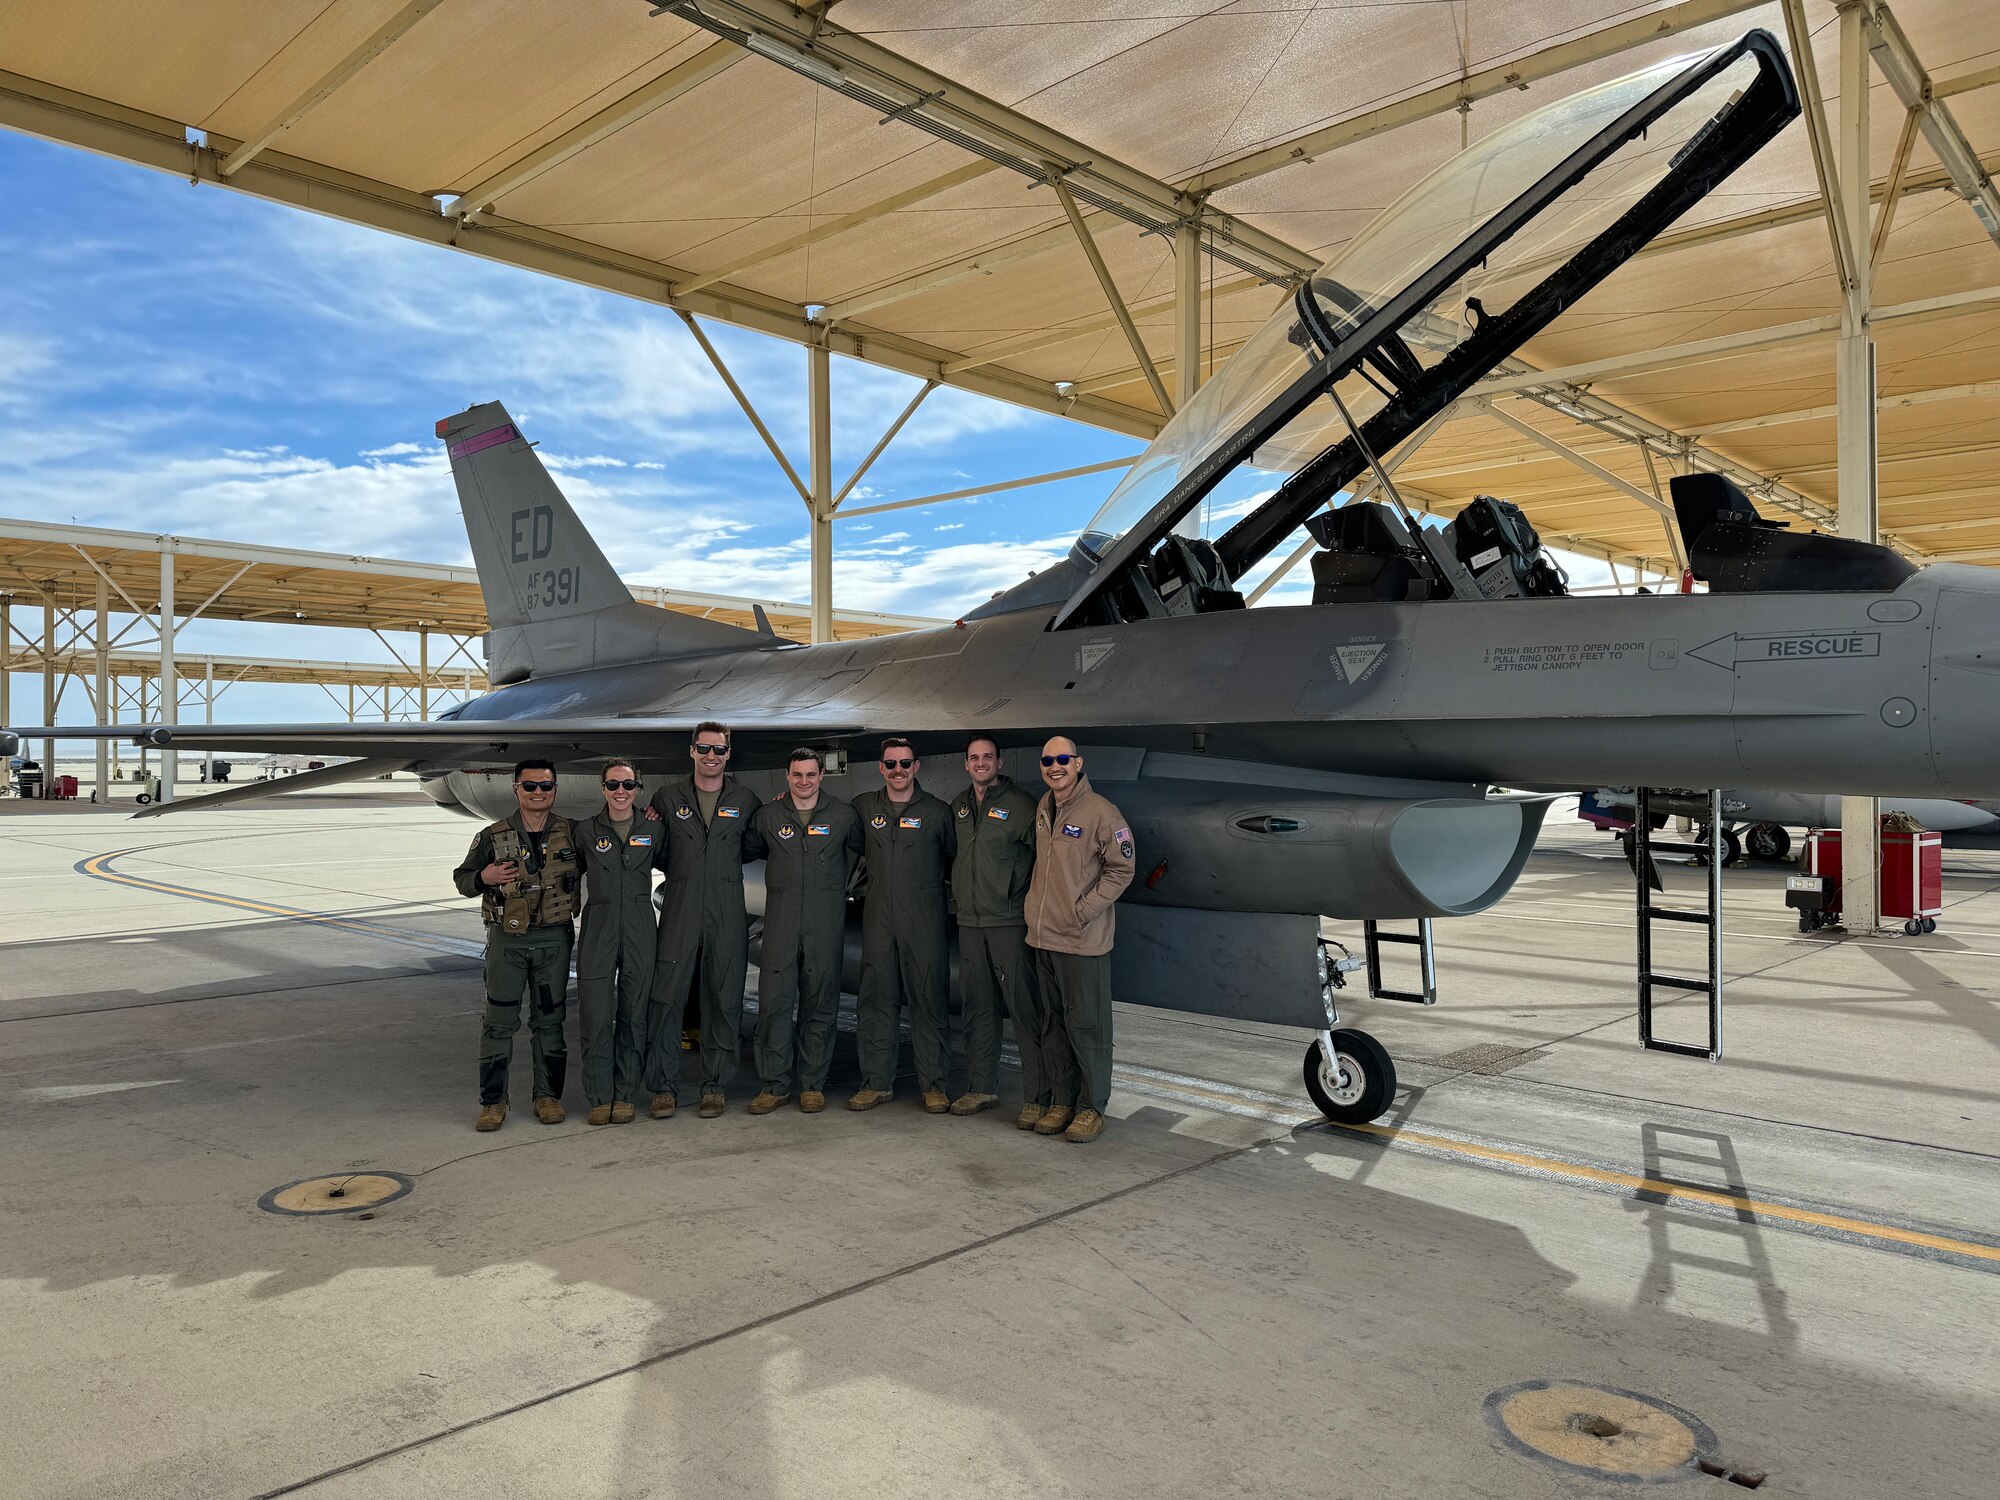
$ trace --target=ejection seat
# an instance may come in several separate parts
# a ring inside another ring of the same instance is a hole
[[[1305,523],[1307,531],[1320,548],[1310,558],[1314,581],[1313,605],[1366,602],[1397,603],[1430,595],[1429,582],[1412,555],[1416,547],[1401,517],[1390,506],[1375,502],[1355,502],[1314,516]]]
[[[1694,577],[1706,582],[1712,592],[1892,592],[1916,571],[1913,565],[1882,546],[1822,534],[1789,532],[1786,523],[1762,519],[1745,493],[1722,474],[1702,473],[1671,478],[1669,490]]]

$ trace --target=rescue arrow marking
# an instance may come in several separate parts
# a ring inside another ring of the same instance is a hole
[[[1731,671],[1745,663],[1784,661],[1841,659],[1880,656],[1880,636],[1878,632],[1794,632],[1778,634],[1740,635],[1732,633],[1685,652],[1685,656]]]

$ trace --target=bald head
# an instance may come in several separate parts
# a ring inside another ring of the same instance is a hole
[[[1041,760],[1043,781],[1058,796],[1074,787],[1083,767],[1083,760],[1073,740],[1063,736],[1056,736],[1049,739],[1043,747]]]

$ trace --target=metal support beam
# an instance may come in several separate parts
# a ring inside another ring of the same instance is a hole
[[[204,662],[203,696],[205,724],[212,727],[214,723],[215,686],[214,679],[214,662],[212,656]],[[212,747],[204,752],[203,780],[210,785],[214,785],[214,751]]]
[[[1837,510],[1841,536],[1872,543],[1879,542],[1875,339],[1871,330],[1872,266],[1864,259],[1852,264],[1842,308],[1842,330],[1837,352]],[[1851,246],[1867,243],[1867,204],[1858,188],[1869,172],[1870,27],[1865,9],[1851,2],[1840,7],[1840,111],[1837,140],[1837,173],[1842,184],[1855,184],[1857,190],[1841,194],[1843,236]],[[1871,796],[1841,798],[1843,923],[1851,933],[1871,933],[1880,926],[1879,868],[1880,862],[1879,802]]]
[[[1610,487],[1638,501],[1643,505],[1669,518],[1673,515],[1672,508],[1653,494],[1589,459],[1566,444],[1490,402],[1480,401],[1475,403],[1485,414],[1543,447]]]
[[[2000,380],[1989,380],[1901,393],[1893,396],[1877,396],[1877,411],[1899,410],[1958,400],[2000,396]],[[1739,419],[1692,429],[1695,436],[1711,437],[1838,417],[1840,409],[1836,403]],[[1921,526],[1900,528],[1905,531],[1923,530]]]
[[[1051,184],[1068,220],[1113,313],[1162,411],[1171,417],[1176,408],[1168,393],[1091,233],[1085,224],[1070,191],[1060,177],[1052,174]]]
[[[0,728],[12,723],[11,700],[11,678],[14,659],[12,618],[11,620],[12,594],[0,593]]]
[[[1861,0],[1862,18],[1874,63],[1906,109],[1921,113],[1923,134],[1961,197],[1965,200],[1991,240],[2000,245],[2000,196],[1948,107],[1938,98],[1930,78],[1888,6],[1879,0]]]
[[[418,632],[419,642],[419,674],[418,705],[420,722],[428,722],[430,718],[430,697],[431,679],[429,663],[429,631],[421,628]]]
[[[1892,161],[1891,171],[1877,215],[1868,257],[1871,267],[1879,263],[1893,224],[1906,177],[1910,158],[1922,119],[1922,112],[1917,109],[1908,109]]]
[[[1532,83],[1757,7],[1768,0],[1687,0],[1681,3],[1450,81],[1401,100],[1264,147],[1184,179],[1178,186],[1190,193],[1212,193],[1402,126],[1455,111],[1465,104],[1528,87]]]
[[[811,495],[782,449],[694,317],[688,313],[676,310],[678,314],[798,494],[810,505]]]
[[[1794,72],[1799,82],[1814,166],[1821,193],[1838,275],[1851,288],[1856,274],[1857,248],[1865,240],[1850,237],[1850,220],[1840,207],[1840,184],[1834,162],[1834,147],[1811,43],[1811,31],[1804,14],[1804,0],[1783,0],[1783,9],[1792,55]],[[1858,192],[1860,182],[1867,180],[1865,171],[1850,180]]]
[[[1108,315],[1069,323],[1052,331],[1009,337],[986,346],[977,353],[946,364],[942,372],[947,375],[978,368],[1025,353],[1033,353],[1116,328],[1116,319]],[[1264,288],[1267,284],[1255,277],[1237,277],[1212,283],[1207,289],[1207,302],[1211,308],[1225,298],[1248,290]],[[1175,300],[1174,293],[1134,301],[1129,306],[1135,317],[1171,308]],[[1210,350],[1208,357],[1215,360],[1219,351]],[[1071,385],[1069,393],[1074,394],[1077,387]]]
[[[1194,396],[1202,381],[1202,320],[1201,275],[1203,263],[1200,247],[1200,229],[1195,223],[1184,223],[1177,229],[1174,243],[1175,263],[1175,289],[1174,293],[1176,406],[1184,406]]]
[[[945,192],[997,170],[995,162],[976,160],[848,213],[836,217],[740,257],[674,286],[675,296],[691,294],[734,277],[740,273],[809,246],[816,247],[837,236]]]
[[[448,211],[462,219],[475,217],[501,199],[546,172],[608,138],[730,68],[748,54],[730,41],[717,41],[558,136],[529,151],[457,195]]]
[[[55,644],[56,610],[53,602],[44,602],[41,656],[43,676],[43,724],[55,725],[59,706]],[[44,796],[48,795],[53,788],[56,771],[56,739],[45,739],[43,748]]]
[[[833,642],[832,518],[833,514],[830,395],[830,353],[824,345],[808,349],[808,412],[810,493],[806,496],[810,522],[811,638],[814,644]]]
[[[930,381],[925,383],[884,432],[878,441],[832,498],[831,508],[837,509],[932,391],[936,389],[938,382]]]
[[[278,138],[349,81],[439,4],[441,0],[411,0],[263,127],[254,131],[222,161],[218,170],[223,179],[232,176]]]
[[[94,637],[94,667],[96,722],[101,726],[116,722],[115,707],[111,700],[109,669],[109,591],[106,580],[100,576],[96,583],[96,623]],[[95,801],[104,803],[109,801],[109,743],[99,738],[94,744],[94,761]]]
[[[1137,455],[1073,468],[925,496],[840,511],[835,518],[842,520],[970,498],[1128,467],[1136,461]]]
[[[175,658],[176,617],[175,602],[175,553],[164,549],[159,556],[159,669],[156,705],[162,725],[177,722],[179,697]],[[160,803],[173,801],[178,762],[178,751],[170,745],[159,750]]]

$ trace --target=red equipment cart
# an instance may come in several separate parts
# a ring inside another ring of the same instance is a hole
[[[1935,831],[1901,831],[1884,828],[1881,837],[1880,901],[1882,918],[1902,920],[1906,934],[1914,936],[1935,931],[1941,908],[1942,834]],[[1841,912],[1841,834],[1839,829],[1811,829],[1800,874],[1788,879],[1787,904],[1799,909],[1799,928],[1803,932],[1838,924]]]

